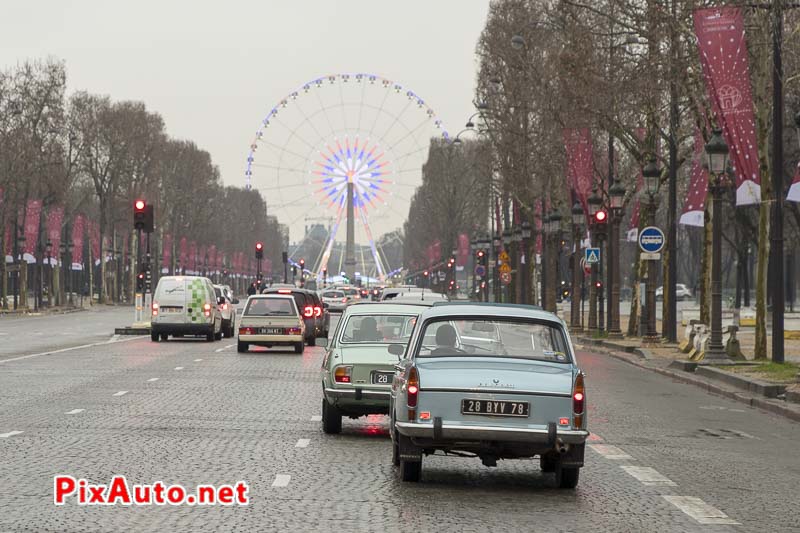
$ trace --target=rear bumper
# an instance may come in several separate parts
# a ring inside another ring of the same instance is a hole
[[[241,342],[250,343],[259,343],[279,345],[281,344],[288,345],[298,343],[302,343],[304,339],[303,335],[244,335],[240,334],[237,339]]]
[[[486,426],[473,426],[442,424],[440,431],[435,432],[434,425],[398,421],[395,424],[399,433],[407,437],[433,439],[437,441],[487,441],[516,442],[547,445],[549,441],[548,429],[535,429]],[[567,444],[583,444],[588,437],[589,432],[585,430],[557,430],[557,438]]]
[[[186,324],[174,323],[163,323],[151,322],[151,332],[155,334],[188,335],[206,335],[214,332],[214,323],[196,324],[190,323]]]
[[[391,394],[389,390],[381,390],[365,389],[356,387],[352,389],[345,389],[325,388],[325,394],[328,399],[341,399],[357,401],[362,399],[367,400],[384,400],[388,402]]]

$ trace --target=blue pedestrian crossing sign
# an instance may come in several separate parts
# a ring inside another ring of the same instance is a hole
[[[595,264],[600,263],[600,248],[585,248],[585,262],[588,264]]]

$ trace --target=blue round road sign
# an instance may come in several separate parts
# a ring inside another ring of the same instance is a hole
[[[665,243],[665,237],[662,230],[654,226],[645,227],[639,234],[638,239],[640,248],[643,252],[652,253],[657,253],[661,251]]]
[[[475,268],[475,274],[480,277],[482,277],[486,274],[486,270],[484,266],[482,265],[477,265]]]

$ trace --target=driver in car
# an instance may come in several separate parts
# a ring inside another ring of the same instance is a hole
[[[361,341],[370,341],[374,342],[383,340],[383,337],[377,328],[377,321],[372,317],[366,317],[360,322],[359,337]]]
[[[435,336],[437,347],[430,353],[433,355],[451,355],[459,353],[463,353],[464,352],[456,347],[457,341],[457,336],[455,328],[449,324],[442,324],[437,330]]]

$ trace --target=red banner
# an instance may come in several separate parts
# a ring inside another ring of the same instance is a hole
[[[791,185],[787,196],[787,200],[795,202],[800,202],[800,164],[799,162],[794,176],[792,185]]]
[[[593,163],[593,150],[591,132],[589,128],[563,130],[567,161],[567,181],[570,187],[574,190],[579,201],[584,209],[584,213],[588,213],[587,201],[592,189]]]
[[[84,235],[86,220],[84,215],[79,214],[75,216],[72,228],[72,242],[73,246],[72,257],[73,269],[82,269],[83,257]]]
[[[172,236],[169,234],[164,234],[162,242],[162,265],[168,269],[171,269],[172,249],[173,244],[172,240]]]
[[[25,214],[24,231],[25,238],[24,253],[34,254],[38,243],[40,219],[42,210],[42,200],[28,200]]]
[[[61,242],[61,233],[64,212],[64,208],[59,206],[50,208],[47,217],[46,229],[48,238],[51,244],[51,253],[52,257],[59,258],[59,250]]]
[[[748,61],[748,52],[741,9],[733,7],[718,7],[694,11],[694,25],[707,92],[714,113],[722,129],[724,138],[730,149],[730,157],[736,177],[736,206],[760,203],[760,183],[759,162]]]
[[[690,184],[687,190],[687,195],[679,222],[680,224],[703,227],[704,225],[704,216],[705,202],[708,191],[708,177],[706,169],[703,167],[704,149],[704,140],[701,132],[696,129],[694,137],[694,155],[692,163]]]
[[[470,244],[469,237],[466,233],[462,233],[458,235],[458,245],[457,249],[456,262],[457,266],[466,266],[469,259],[470,253]]]

